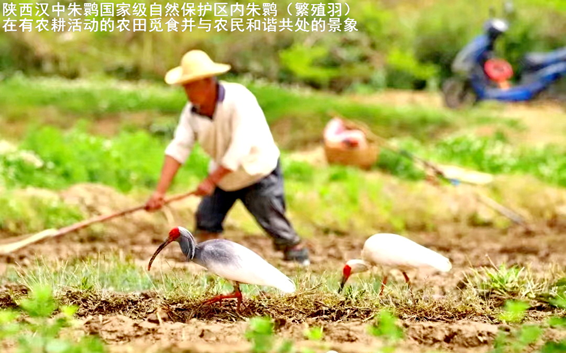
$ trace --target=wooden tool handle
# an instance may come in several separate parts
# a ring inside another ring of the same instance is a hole
[[[0,254],[7,254],[44,239],[56,237],[84,228],[92,224],[107,221],[111,219],[145,209],[145,205],[141,205],[136,207],[110,214],[97,216],[59,229],[48,229],[38,233],[25,237],[21,240],[11,243],[0,245]],[[165,200],[164,203],[165,204],[185,198],[195,194],[195,190],[187,193],[177,195]]]

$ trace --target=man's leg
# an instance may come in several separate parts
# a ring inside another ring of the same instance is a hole
[[[217,187],[212,195],[203,197],[199,205],[195,216],[196,220],[196,230],[195,235],[199,243],[210,239],[220,238],[221,234],[223,231],[223,223],[226,215],[237,199],[238,197],[237,192],[227,192]]]
[[[279,163],[272,173],[253,185],[242,190],[242,194],[241,199],[245,206],[268,235],[272,237],[276,249],[284,252],[286,260],[295,261],[307,265],[309,264],[308,250],[301,244],[301,240],[286,216],[286,205],[285,201],[282,175]]]

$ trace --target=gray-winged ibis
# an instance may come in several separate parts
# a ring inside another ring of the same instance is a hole
[[[239,287],[240,284],[250,284],[274,287],[285,293],[293,293],[296,289],[294,282],[255,252],[235,242],[224,239],[212,239],[197,244],[193,236],[186,228],[176,227],[170,230],[167,240],[160,245],[151,258],[148,267],[148,272],[157,255],[170,243],[177,241],[183,253],[188,259],[204,267],[213,273],[234,283],[234,291],[226,295],[219,295],[204,302],[204,304],[209,304],[229,298],[237,298],[239,311],[242,300],[242,294]]]
[[[451,270],[452,265],[449,259],[405,237],[396,234],[384,233],[379,233],[371,236],[365,241],[363,249],[361,253],[363,259],[354,259],[347,261],[343,269],[343,274],[340,286],[339,292],[341,292],[351,274],[367,271],[373,266],[380,266],[401,271],[407,284],[409,285],[409,278],[405,272],[411,269],[423,269],[427,268],[446,273]],[[388,278],[388,273],[383,277],[380,295],[381,295]]]

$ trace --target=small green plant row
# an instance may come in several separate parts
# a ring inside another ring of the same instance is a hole
[[[79,182],[99,182],[127,192],[135,188],[154,188],[163,160],[163,152],[168,141],[143,130],[125,131],[110,139],[86,133],[87,124],[80,124],[67,133],[52,127],[43,127],[31,131],[18,147],[0,141],[0,187],[10,188],[31,186],[52,189],[60,189]],[[539,148],[513,146],[502,133],[490,136],[454,135],[431,145],[425,145],[414,139],[406,138],[399,141],[400,149],[420,156],[433,162],[450,163],[493,174],[522,174],[534,176],[550,184],[566,187],[566,159],[562,158],[566,152],[562,147],[550,145]],[[409,180],[424,179],[424,173],[407,158],[387,149],[382,149],[376,168]],[[208,158],[197,145],[188,162],[191,168],[182,168],[179,179],[203,178]],[[310,181],[317,169],[303,163],[285,161],[286,178]]]

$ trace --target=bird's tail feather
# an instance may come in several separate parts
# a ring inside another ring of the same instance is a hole
[[[438,256],[434,256],[429,259],[429,264],[436,269],[441,272],[448,272],[452,269],[452,265],[449,259],[439,254],[435,253]]]
[[[296,291],[296,287],[294,283],[291,279],[287,278],[287,280],[285,281],[281,281],[278,287],[278,289],[285,293],[293,293]]]
[[[269,279],[270,285],[280,290],[285,293],[295,293],[296,289],[295,283],[286,275],[278,269],[274,267],[271,263],[269,266],[271,267],[273,271],[271,271]]]
[[[272,281],[273,281],[271,285],[285,293],[292,293],[296,291],[296,287],[294,282],[286,275],[277,269],[273,268],[276,270],[277,275],[272,277]]]

